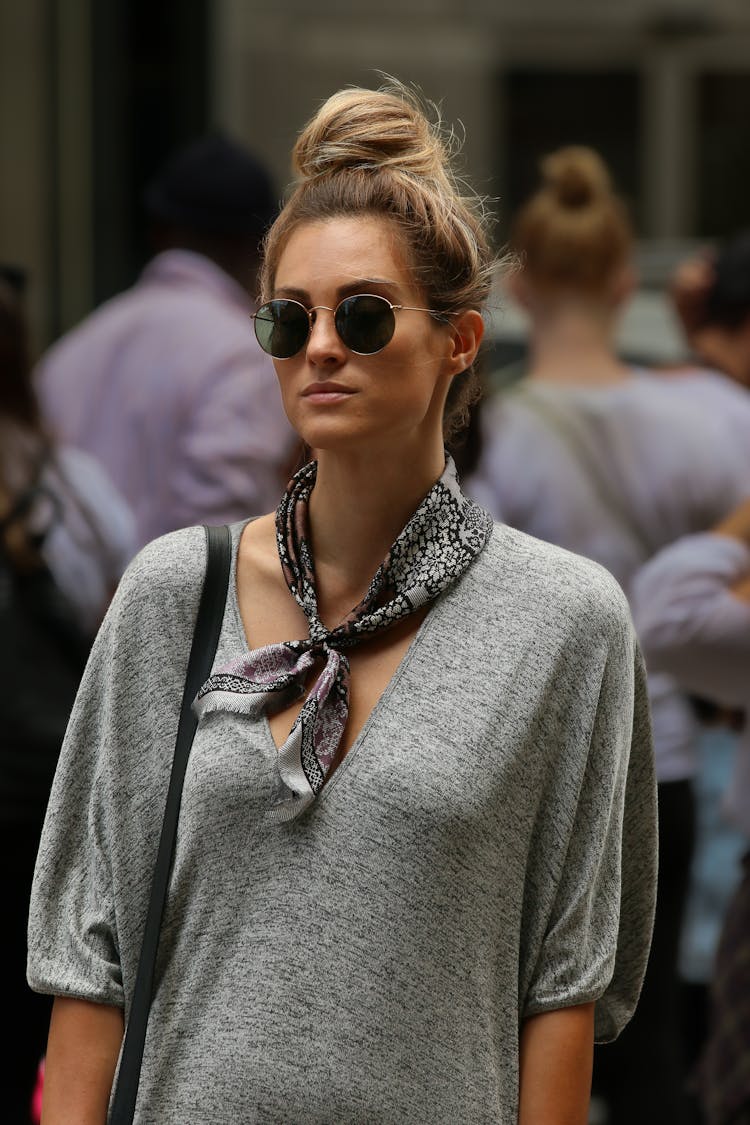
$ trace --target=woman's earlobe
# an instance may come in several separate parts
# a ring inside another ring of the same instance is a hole
[[[480,313],[474,309],[467,309],[456,315],[453,321],[453,349],[451,357],[451,362],[454,367],[454,374],[467,369],[473,364],[485,333],[484,321]]]

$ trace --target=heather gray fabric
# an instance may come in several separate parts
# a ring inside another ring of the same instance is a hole
[[[634,1007],[647,954],[654,895],[655,807],[652,754],[642,669],[624,597],[613,579],[597,565],[497,524],[488,546],[453,589],[439,598],[357,741],[310,811],[287,825],[269,825],[264,817],[275,787],[275,749],[266,720],[217,712],[201,722],[189,764],[136,1117],[139,1125],[224,1125],[228,1122],[306,1125],[516,1124],[519,1025],[525,1016],[597,998],[598,1038],[614,1037]],[[102,629],[77,702],[53,790],[37,866],[30,917],[29,980],[35,989],[128,1006],[163,808],[184,672],[204,563],[203,530],[189,528],[153,542],[131,563]],[[216,663],[222,664],[245,646],[232,582]]]

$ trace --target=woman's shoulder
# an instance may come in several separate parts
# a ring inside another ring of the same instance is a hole
[[[122,585],[136,589],[146,586],[150,591],[160,594],[173,589],[190,589],[200,584],[204,575],[207,555],[206,534],[203,525],[196,525],[169,532],[154,539],[141,548],[132,559],[122,579]]]
[[[149,628],[171,627],[181,619],[187,624],[193,620],[202,587],[207,562],[207,545],[205,529],[201,526],[193,526],[167,533],[146,544],[133,558],[122,576],[113,603],[113,609],[121,620],[133,618],[147,622]]]
[[[527,582],[553,589],[561,584],[565,588],[572,585],[581,590],[606,597],[624,600],[624,595],[618,582],[606,568],[592,559],[536,537],[500,521],[496,521],[485,554],[489,566],[502,571],[507,578],[526,578]]]
[[[541,628],[569,628],[572,622],[592,631],[631,629],[630,609],[622,588],[610,572],[595,561],[539,539],[502,523],[495,523],[489,544],[477,561],[474,578],[477,596],[484,598],[489,617],[501,624],[512,616]]]

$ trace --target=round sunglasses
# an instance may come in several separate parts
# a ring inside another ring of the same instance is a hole
[[[372,355],[384,349],[395,333],[395,311],[418,311],[427,313],[447,324],[446,314],[427,309],[393,304],[382,296],[371,294],[357,294],[344,298],[334,309],[328,306],[316,306],[309,308],[293,299],[274,299],[263,304],[253,316],[256,336],[262,349],[275,359],[287,359],[293,357],[306,345],[315,320],[314,313],[320,309],[333,312],[335,329],[341,340],[350,351],[360,355]]]

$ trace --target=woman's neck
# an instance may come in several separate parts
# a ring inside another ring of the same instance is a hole
[[[391,546],[426,494],[444,470],[445,455],[441,444],[431,451],[420,451],[416,457],[408,457],[401,451],[376,459],[359,455],[345,456],[322,450],[318,456],[318,472],[309,507],[310,531],[316,571],[318,602],[322,618],[334,617],[348,611],[365,593],[373,576]]]
[[[621,381],[631,375],[631,369],[618,358],[614,349],[614,318],[611,314],[577,306],[569,306],[534,317],[531,335],[529,377],[561,384],[580,385],[604,385]]]

